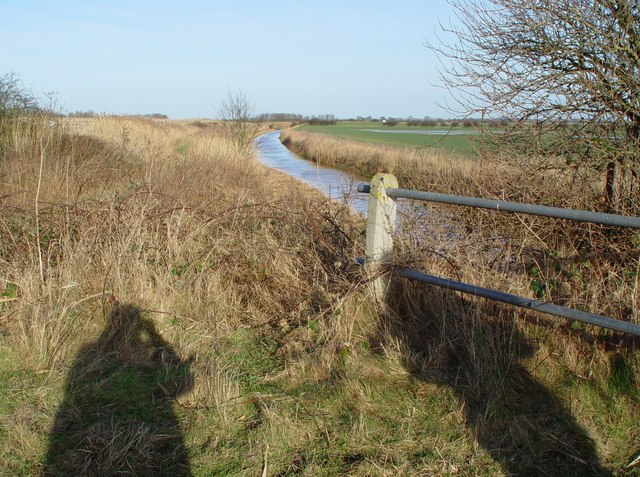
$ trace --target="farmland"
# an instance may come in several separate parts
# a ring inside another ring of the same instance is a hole
[[[433,126],[407,126],[405,122],[394,126],[386,126],[380,121],[340,121],[334,125],[301,125],[295,128],[303,132],[319,133],[341,138],[351,139],[364,142],[387,145],[415,148],[436,149],[462,156],[471,157],[475,156],[474,144],[480,136],[477,130],[471,127],[445,125]]]

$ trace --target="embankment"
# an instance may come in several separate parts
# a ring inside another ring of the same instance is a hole
[[[64,129],[16,127],[11,143],[0,150],[0,295],[0,469],[8,475],[439,475],[530,475],[535,474],[600,475],[623,470],[634,449],[638,415],[637,366],[632,356],[618,349],[614,355],[579,329],[578,340],[545,321],[530,322],[518,312],[397,280],[384,313],[368,301],[367,277],[352,259],[362,255],[363,223],[349,212],[282,175],[261,167],[252,151],[236,149],[209,121],[181,122],[108,118],[66,123]],[[443,258],[436,245],[407,231],[407,238],[398,249],[401,260],[451,275],[471,273],[473,260]]]

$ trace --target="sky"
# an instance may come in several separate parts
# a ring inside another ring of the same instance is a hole
[[[215,117],[227,91],[240,91],[252,101],[255,114],[283,112],[307,115],[333,114],[340,119],[359,116],[416,117],[450,117],[439,105],[447,101],[446,91],[439,87],[438,59],[424,44],[440,32],[439,22],[448,24],[455,14],[446,0],[351,1],[163,0],[94,1],[84,0],[0,0],[0,75],[15,73],[36,96],[52,92],[62,112],[87,111],[115,114],[163,113],[174,119]]]

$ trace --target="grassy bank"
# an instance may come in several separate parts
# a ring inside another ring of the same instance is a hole
[[[435,217],[444,216],[446,221],[462,228],[461,234],[472,248],[491,250],[502,244],[518,250],[510,264],[499,265],[522,275],[524,280],[538,297],[626,320],[638,318],[637,254],[640,249],[640,239],[637,231],[616,229],[529,216],[515,216],[476,209],[431,206]],[[431,151],[368,144],[296,130],[285,130],[280,137],[284,145],[310,160],[369,177],[381,171],[392,173],[398,178],[400,187],[459,195],[482,197],[586,210],[602,210],[602,180],[591,171],[576,167],[566,168],[557,160],[532,157],[463,158]],[[633,211],[609,209],[610,212],[633,215]]]
[[[20,129],[0,157],[0,333],[0,473],[8,475],[447,475],[633,475],[625,466],[637,448],[638,424],[637,358],[627,350],[612,348],[583,330],[560,329],[549,321],[415,284],[396,282],[387,310],[376,309],[368,300],[367,277],[352,260],[362,254],[363,220],[281,175],[261,167],[252,151],[237,151],[211,123],[112,119],[71,122],[63,128]],[[468,254],[466,261],[445,260],[440,250],[447,230],[425,237],[408,227],[398,249],[399,261],[527,294],[530,281],[503,273],[482,255]],[[474,185],[474,161],[463,167],[442,166],[439,177]]]
[[[429,218],[431,231],[441,218],[447,223],[435,243],[429,242],[420,226],[414,235],[405,228],[409,242],[404,259],[407,264],[429,272],[495,288],[532,296],[584,310],[634,321],[638,320],[638,233],[525,216],[516,217],[462,208],[427,206],[421,216]],[[282,142],[303,156],[315,161],[370,177],[380,171],[391,172],[399,178],[400,187],[421,189],[447,193],[495,198],[581,209],[601,210],[600,193],[602,184],[600,178],[585,170],[556,167],[553,159],[498,157],[473,160],[416,150],[377,146],[296,130],[283,131]],[[599,342],[603,349],[621,349],[637,371],[638,357],[635,342],[589,326],[586,331],[592,343]],[[612,365],[604,362],[600,357],[589,365],[586,375],[597,374]],[[581,333],[586,330],[581,324],[560,325],[552,334],[572,330]],[[404,222],[413,224],[411,217]]]
[[[429,180],[432,186],[442,188],[454,183],[460,184],[462,189],[472,187],[479,176],[480,163],[477,159],[466,158],[439,150],[429,149],[420,149],[373,144],[336,137],[322,133],[306,132],[299,128],[284,130],[281,134],[281,140],[284,145],[305,158],[332,167],[342,169],[363,177],[373,177],[377,172],[384,171],[396,175],[404,187],[417,187],[425,184],[425,180]],[[428,178],[424,173],[428,170]]]

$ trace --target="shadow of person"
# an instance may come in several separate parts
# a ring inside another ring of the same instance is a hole
[[[81,348],[67,377],[64,399],[58,411],[51,431],[43,476],[70,475],[156,475],[187,476],[191,475],[188,457],[177,418],[173,410],[173,401],[176,396],[189,390],[192,384],[190,361],[181,361],[172,348],[158,333],[151,321],[143,317],[137,307],[130,305],[121,305],[116,302],[110,314],[106,328],[96,340]]]
[[[521,363],[522,359],[532,356],[534,349],[514,324],[512,308],[466,300],[452,292],[397,278],[390,292],[388,307],[380,323],[381,340],[393,338],[404,348],[404,365],[417,380],[450,387],[460,400],[466,426],[479,445],[486,450],[508,475],[515,476],[611,476],[600,464],[593,441],[551,391],[533,377]]]

